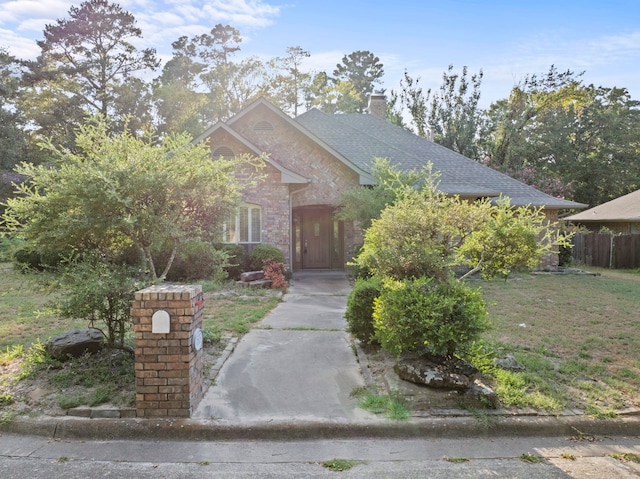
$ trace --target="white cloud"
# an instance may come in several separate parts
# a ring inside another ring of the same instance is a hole
[[[165,25],[169,26],[184,25],[184,19],[178,15],[174,13],[170,12],[158,12],[150,15],[150,20],[155,24],[159,26]]]
[[[18,22],[25,18],[35,17],[46,18],[61,18],[66,16],[72,3],[67,0],[49,0],[45,1],[41,0],[14,0],[0,2],[0,23],[5,25],[11,22]]]
[[[20,22],[15,30],[22,32],[40,32],[40,35],[36,35],[39,40],[43,35],[42,33],[47,24],[54,24],[56,21],[56,19],[50,18],[31,18]]]
[[[17,35],[16,33],[10,30],[0,29],[0,48],[4,47],[9,53],[18,58],[23,59],[35,59],[41,51],[33,39]]]

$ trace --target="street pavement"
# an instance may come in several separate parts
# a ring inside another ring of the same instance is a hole
[[[640,455],[640,438],[592,438],[588,441],[563,437],[507,438],[503,437],[444,439],[339,439],[284,441],[154,441],[150,440],[136,441],[119,440],[103,441],[55,440],[39,437],[5,434],[0,436],[0,475],[3,479],[26,478],[41,479],[98,477],[121,478],[325,478],[329,477],[352,478],[491,478],[540,479],[553,478],[629,479],[640,476],[640,464],[622,461],[611,456],[623,453]],[[322,462],[345,458],[355,465],[349,470],[338,472],[323,467]],[[524,457],[540,458],[538,462],[525,462]]]

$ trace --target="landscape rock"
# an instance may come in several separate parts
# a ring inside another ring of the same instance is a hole
[[[262,271],[252,271],[248,272],[242,272],[240,281],[246,283],[261,280],[265,279],[264,278],[264,272]]]
[[[46,351],[53,357],[60,360],[64,360],[70,357],[79,357],[87,353],[94,354],[101,350],[104,345],[104,336],[98,329],[80,329],[67,332],[50,338],[45,345]]]
[[[524,371],[525,367],[517,361],[517,360],[512,354],[508,354],[504,356],[494,360],[494,365],[502,369],[510,371]]]
[[[474,367],[468,363],[456,358],[445,358],[429,355],[425,355],[415,358],[405,358],[400,360],[394,367],[395,371],[402,380],[424,385],[428,387],[437,388],[459,390],[466,390],[471,388],[479,375],[479,371]]]

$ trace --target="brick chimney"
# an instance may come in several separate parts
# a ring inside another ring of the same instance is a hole
[[[376,116],[386,121],[386,114],[387,110],[386,101],[386,96],[383,94],[371,94],[369,99],[368,108],[367,107],[368,113]]]

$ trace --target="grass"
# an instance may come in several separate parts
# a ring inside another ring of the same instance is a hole
[[[471,461],[467,458],[461,457],[444,457],[443,460],[448,462],[456,464],[465,463]]]
[[[484,338],[486,346],[500,356],[510,352],[526,368],[522,373],[485,368],[493,378],[493,385],[505,407],[531,407],[553,412],[565,409],[578,409],[602,419],[615,417],[616,411],[628,407],[640,407],[640,359],[636,353],[640,348],[640,329],[637,324],[640,313],[640,273],[633,271],[596,269],[598,276],[541,274],[518,275],[507,281],[479,282],[486,302],[493,329]]]
[[[346,471],[358,465],[358,464],[362,464],[362,461],[355,460],[343,459],[336,458],[326,461],[322,462],[321,465],[326,468],[335,472],[339,472]]]
[[[56,298],[56,292],[42,286],[42,280],[47,280],[47,276],[34,274],[23,274],[13,270],[9,263],[0,263],[3,273],[0,277],[0,421],[7,420],[14,413],[13,406],[24,408],[25,397],[15,397],[14,390],[22,380],[38,381],[54,392],[51,396],[60,408],[65,409],[81,406],[95,406],[106,403],[116,406],[133,406],[135,402],[134,357],[125,351],[112,350],[104,351],[95,356],[87,356],[62,363],[51,359],[44,350],[44,344],[50,336],[74,329],[87,327],[86,323],[60,318],[47,305]],[[275,306],[279,300],[274,290],[242,289],[227,285],[222,294],[220,285],[213,285],[207,282],[203,286],[205,296],[203,333],[207,343],[218,343],[226,336],[239,336],[246,332]]]
[[[46,274],[22,274],[14,271],[10,263],[0,263],[0,351],[4,351],[8,347],[19,345],[26,347],[40,339],[44,339],[71,329],[87,327],[86,322],[70,321],[62,321],[56,317],[49,305],[55,296],[41,281],[46,278]]]
[[[532,463],[530,464],[539,463],[544,463],[545,459],[542,457],[534,454],[528,453],[525,453],[521,454],[520,458],[523,462]]]
[[[220,296],[210,292],[205,297],[205,308],[203,324],[203,329],[213,335],[217,333],[221,335],[228,334],[241,335],[249,331],[252,326],[265,317],[268,312],[275,307],[279,300],[274,294],[272,290],[242,288],[233,291],[230,295]]]
[[[384,414],[390,419],[398,421],[407,420],[410,415],[410,409],[397,397],[379,394],[366,388],[358,388],[352,392],[351,396],[360,400],[359,407],[375,414]]]
[[[538,274],[534,275],[517,275],[507,281],[477,281],[483,292],[493,327],[484,337],[485,349],[477,352],[475,359],[487,374],[504,407],[529,407],[552,412],[567,409],[577,409],[602,419],[614,417],[620,409],[640,406],[640,329],[637,324],[640,313],[640,271],[597,270],[598,276]],[[56,317],[47,305],[57,294],[42,286],[38,276],[16,273],[8,263],[0,263],[0,381],[0,410],[17,401],[10,389],[19,380],[45,369],[56,390],[68,389],[59,399],[74,402],[74,388],[87,387],[96,389],[98,384],[114,382],[94,365],[96,384],[86,387],[87,378],[46,362],[40,355],[38,345],[52,335],[88,325]],[[208,342],[219,342],[223,336],[240,336],[254,326],[279,302],[272,290],[231,287],[221,291],[219,286],[205,284],[204,334]],[[510,353],[526,368],[521,373],[493,369],[481,353],[487,350],[499,355]],[[408,413],[407,408],[393,398],[372,395],[367,400],[371,409],[398,418]],[[92,396],[86,391],[79,395],[82,402],[98,403],[110,394],[108,389]],[[112,396],[110,400],[116,400],[126,404],[129,400]],[[18,361],[22,368],[12,368]]]
[[[640,464],[640,455],[633,453],[614,453],[610,456],[620,461],[625,462],[631,462]]]

